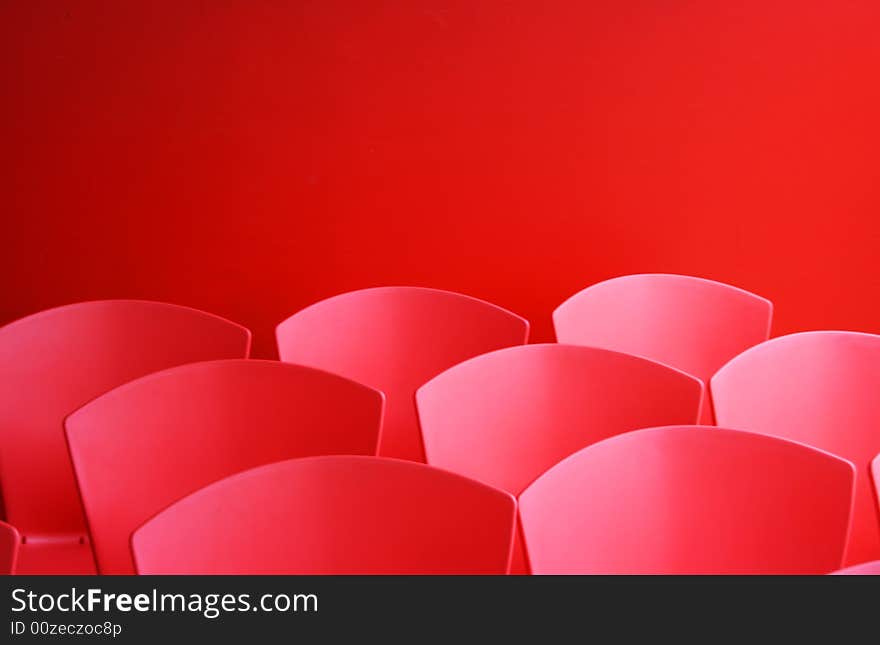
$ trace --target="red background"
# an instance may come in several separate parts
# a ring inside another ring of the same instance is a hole
[[[0,323],[58,304],[94,298],[137,297],[187,304],[234,319],[254,329],[256,355],[273,356],[272,326],[302,306],[341,291],[383,284],[431,285],[486,298],[530,318],[537,341],[551,339],[550,312],[564,298],[592,282],[627,272],[684,272],[730,282],[776,301],[775,334],[801,329],[841,328],[880,332],[880,4],[875,0],[603,1],[583,2],[442,0],[270,2],[22,0],[0,4],[2,253],[0,257]]]

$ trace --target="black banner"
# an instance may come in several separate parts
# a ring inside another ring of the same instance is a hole
[[[541,637],[575,635],[578,641],[592,640],[612,629],[618,638],[643,634],[680,636],[693,631],[708,636],[738,632],[745,637],[777,625],[786,633],[796,630],[811,632],[826,621],[837,637],[861,624],[875,628],[880,611],[880,577],[541,577],[347,577],[273,576],[41,577],[3,577],[3,642],[13,643],[39,640],[141,642],[217,639],[230,643],[257,637],[260,641],[364,637],[429,642],[440,635],[458,642],[463,637],[512,638],[514,643],[527,634]]]

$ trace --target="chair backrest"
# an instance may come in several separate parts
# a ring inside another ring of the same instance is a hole
[[[570,297],[553,312],[553,320],[558,342],[601,347],[638,355],[676,367],[706,382],[725,363],[746,349],[767,339],[769,335],[772,315],[772,303],[754,294],[726,284],[690,276],[661,274],[644,274],[619,277],[593,285]],[[704,419],[711,419],[711,409],[707,404]]]
[[[279,324],[276,331],[280,360],[326,369],[383,391],[386,396],[386,411],[379,454],[419,461],[424,459],[413,398],[416,388],[440,372],[465,359],[503,347],[525,343],[528,335],[528,322],[515,314],[489,303],[456,293],[416,287],[383,287],[350,292],[311,305]]]
[[[801,444],[764,435],[704,426],[648,428],[614,437],[579,451],[540,476],[520,497],[520,516],[533,572],[541,574],[824,574],[839,568],[845,545],[853,494],[854,468],[850,462]]]
[[[21,537],[18,531],[12,526],[4,522],[0,521],[0,575],[11,575],[15,573],[17,559]]]
[[[132,547],[139,574],[504,574],[508,568],[515,515],[515,500],[511,495],[462,477],[421,464],[395,459],[360,457],[314,457],[268,465],[222,480],[176,503],[143,525],[132,537]]]
[[[556,344],[540,344],[503,349],[465,361],[440,374],[419,389],[416,396],[428,463],[475,479],[518,495],[529,483],[561,459],[590,444],[617,434],[648,426],[693,423],[697,421],[703,385],[697,378],[661,364],[631,355],[602,349]]]
[[[252,467],[290,458],[326,454],[375,454],[384,399],[380,392],[336,375],[311,368],[272,361],[230,360],[192,364],[152,374],[113,390],[73,413],[66,421],[68,439],[100,573],[121,574],[133,572],[129,546],[130,534],[149,517],[177,500],[217,480]]]
[[[834,572],[830,575],[880,575],[880,560],[874,560],[876,561],[867,562],[849,567]]]
[[[880,454],[878,454],[872,462],[871,472],[874,486],[875,500],[878,509],[878,513],[880,513]]]
[[[802,442],[848,459],[856,465],[858,473],[856,496],[846,560],[847,565],[880,558],[880,517],[869,476],[870,462],[880,451],[880,336],[850,332],[823,331],[798,333],[776,338],[750,349],[730,362],[713,377],[711,385],[718,422],[722,425],[774,435]]]
[[[25,537],[37,535],[82,536],[86,531],[63,431],[64,416],[93,398],[121,384],[157,370],[200,360],[247,357],[250,345],[250,332],[245,328],[211,314],[180,306],[144,301],[114,300],[74,304],[49,310],[18,320],[0,329],[0,481],[7,518]]]

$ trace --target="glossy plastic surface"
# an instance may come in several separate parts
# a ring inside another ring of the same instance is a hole
[[[650,426],[693,423],[697,420],[702,387],[698,379],[653,361],[609,350],[558,344],[539,344],[503,349],[468,360],[440,374],[417,390],[416,398],[428,463],[481,481],[516,495],[554,464],[583,447],[619,433]]]
[[[202,487],[236,472],[275,461],[321,454],[375,454],[383,406],[382,393],[339,376],[311,368],[273,361],[231,360],[193,364],[153,374],[113,390],[72,414],[66,422],[69,443],[100,573],[121,574],[133,572],[128,541],[133,530],[164,507]]]
[[[63,418],[82,404],[118,385],[154,371],[194,361],[248,356],[250,331],[222,318],[186,307],[146,301],[114,300],[80,303],[49,310],[18,320],[0,329],[0,451],[0,480],[7,519],[28,539],[79,542],[86,532],[63,432]],[[79,564],[73,562],[71,572],[79,570]],[[28,559],[20,568],[24,574]]]
[[[456,293],[416,287],[383,287],[346,293],[311,305],[279,324],[276,331],[280,360],[308,365],[334,372],[379,389],[386,394],[386,412],[380,449],[380,455],[422,461],[424,457],[413,398],[416,389],[438,373],[468,358],[499,348],[526,343],[529,323],[515,314],[489,303]]]
[[[880,454],[872,461],[871,473],[873,482],[873,491],[875,496],[874,498],[878,513],[880,516]]]
[[[447,370],[420,388],[416,396],[428,463],[465,475],[517,495],[533,480],[564,457],[592,443],[619,433],[650,426],[697,422],[703,387],[698,379],[665,365],[627,354],[602,349],[555,344],[544,344],[509,348],[476,357]],[[522,573],[528,571],[518,538],[511,572]]]
[[[835,571],[832,575],[880,575],[880,560],[867,562]]]
[[[134,533],[132,545],[138,572],[149,574],[504,574],[508,568],[515,513],[515,500],[508,494],[454,474],[403,460],[362,457],[316,457],[272,464],[230,477],[191,495],[157,515]]]
[[[761,297],[730,285],[691,276],[663,274],[639,274],[616,278],[593,285],[570,297],[553,312],[553,321],[558,342],[601,347],[643,356],[678,368],[708,383],[708,379],[725,363],[746,349],[769,338],[773,304]],[[708,402],[703,408],[703,422],[711,423],[711,407]]]
[[[520,516],[533,571],[540,574],[824,574],[839,568],[846,540],[855,477],[853,464],[810,447],[769,436],[705,426],[650,428],[614,437],[579,451],[545,473],[520,496]]]
[[[0,521],[0,575],[11,575],[15,572],[19,549],[21,542],[21,537],[18,531],[12,526],[4,522]]]
[[[801,441],[852,461],[857,466],[858,478],[852,528],[846,558],[847,565],[880,558],[880,516],[869,476],[870,463],[880,450],[880,336],[851,332],[822,331],[798,333],[773,339],[749,350],[731,361],[712,378],[711,385],[719,424]]]

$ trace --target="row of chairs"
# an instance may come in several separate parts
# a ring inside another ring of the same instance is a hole
[[[514,530],[512,572],[556,570],[535,555],[543,538],[529,533],[529,498],[539,499],[538,484],[589,445],[637,428],[712,421],[706,385],[710,382],[716,416],[725,425],[796,439],[846,458],[855,464],[857,490],[846,560],[848,564],[878,557],[878,522],[867,464],[880,448],[875,430],[878,336],[834,332],[798,334],[767,342],[772,308],[766,300],[726,285],[689,277],[652,275],[621,278],[588,288],[559,307],[553,316],[559,342],[589,345],[521,345],[527,341],[528,322],[483,301],[441,291],[412,288],[370,289],[332,298],[297,313],[278,327],[279,356],[288,362],[227,360],[248,355],[249,333],[239,326],[192,309],[133,301],[86,303],[43,312],[0,329],[0,365],[4,383],[0,416],[0,466],[7,516],[21,531],[19,572],[93,572],[112,573],[135,571],[128,540],[135,529],[162,509],[197,489],[227,486],[226,476],[269,463],[325,454],[378,455],[424,461],[479,481],[518,499],[523,527]],[[837,567],[806,558],[801,560],[802,572],[824,572]],[[823,551],[821,531],[813,530],[813,550]],[[789,571],[782,557],[770,570]],[[172,370],[165,367],[216,359]],[[138,378],[86,404],[91,398]],[[149,523],[136,533],[150,536]],[[67,418],[67,447],[61,420]]]
[[[517,496],[443,470],[395,459],[362,457],[312,457],[263,466],[217,482],[169,507],[134,532],[131,544],[138,572],[145,573],[428,573],[505,574],[509,570],[516,525],[517,500],[528,559],[534,573],[637,573],[796,574],[834,571],[840,564],[848,525],[854,473],[851,463],[796,443],[756,434],[699,426],[675,426],[629,432],[582,449],[541,475]],[[245,533],[229,527],[231,518],[249,528]]]
[[[640,573],[791,574],[824,572],[839,566],[848,527],[854,468],[849,462],[797,443],[764,435],[704,426],[673,426],[628,432],[580,450],[537,478],[519,497],[448,471],[404,460],[359,456],[307,457],[263,465],[219,480],[167,507],[135,530],[130,542],[136,572],[147,574],[256,574],[415,573],[506,574],[510,569],[518,507],[532,570],[536,573]],[[879,564],[873,563],[847,573],[872,572]],[[17,548],[14,531],[7,531],[9,549]]]

